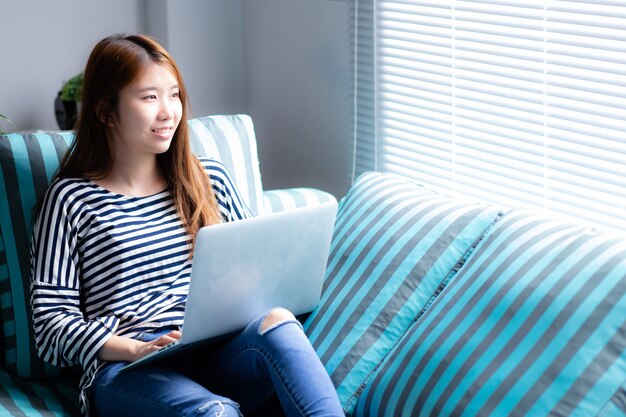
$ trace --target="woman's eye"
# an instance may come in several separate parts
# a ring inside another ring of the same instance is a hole
[[[181,97],[180,96],[180,92],[176,92],[172,94],[172,97],[177,98]]]
[[[156,95],[147,95],[149,96],[145,96],[144,99],[156,99]]]

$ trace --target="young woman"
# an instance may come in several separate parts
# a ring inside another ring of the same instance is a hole
[[[152,39],[141,35],[114,35],[99,42],[91,53],[84,73],[83,102],[75,139],[43,201],[33,231],[31,294],[35,337],[40,357],[59,366],[81,365],[84,370],[80,398],[82,413],[101,416],[235,416],[262,409],[276,394],[287,416],[343,416],[333,385],[293,314],[280,308],[267,312],[248,326],[240,335],[223,345],[194,351],[174,360],[120,373],[121,367],[179,338],[189,281],[194,234],[203,226],[251,216],[223,165],[211,159],[198,159],[191,155],[186,118],[187,95],[179,69],[168,53]]]

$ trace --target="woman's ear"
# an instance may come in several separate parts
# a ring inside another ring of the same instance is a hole
[[[100,122],[110,127],[114,127],[115,125],[114,120],[115,122],[114,112],[112,112],[109,104],[105,102],[100,102],[96,107],[96,113]]]

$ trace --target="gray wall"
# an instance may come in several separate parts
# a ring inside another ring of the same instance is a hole
[[[192,110],[192,118],[212,114],[230,114],[247,112],[244,82],[245,78],[244,51],[242,27],[242,2],[238,0],[176,0],[146,0],[147,15],[152,17],[148,22],[148,32],[159,40],[175,58],[182,71],[191,98]]]
[[[112,0],[87,2],[79,0],[31,1],[0,1],[0,87],[0,112],[12,118],[18,130],[31,129],[58,129],[54,115],[54,100],[64,81],[82,71],[90,50],[97,41],[108,34],[116,32],[137,31],[144,27],[143,3],[138,1]]]
[[[262,173],[266,187],[279,188],[294,186],[309,186],[324,189],[338,196],[345,194],[351,169],[351,101],[349,7],[348,2],[299,0],[251,0],[244,3],[244,32],[247,64],[246,79],[249,112],[255,121]]]
[[[182,71],[191,97],[192,117],[213,114],[249,113],[255,122],[264,187],[268,189],[302,186],[310,186],[326,190],[340,197],[347,190],[351,163],[351,106],[349,2],[338,0],[97,0],[89,2],[79,0],[29,1],[23,2],[0,1],[0,35],[4,48],[0,54],[0,113],[8,114],[20,129],[57,129],[53,111],[53,101],[64,80],[81,71],[95,42],[110,33],[143,31],[155,36],[175,57]]]

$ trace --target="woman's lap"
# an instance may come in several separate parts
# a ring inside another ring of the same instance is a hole
[[[98,416],[113,416],[118,417],[146,415],[165,416],[202,416],[206,415],[239,416],[238,405],[228,398],[217,395],[179,372],[163,366],[148,366],[121,373],[118,371],[125,365],[124,361],[108,365],[98,373],[92,387],[92,402]]]
[[[286,415],[315,415],[323,410],[324,415],[343,415],[330,380],[303,332],[300,323],[295,320],[284,320],[266,329],[262,327],[265,314],[255,320],[238,336],[220,346],[190,348],[173,360],[159,366],[149,365],[125,372],[118,373],[125,363],[112,363],[98,373],[92,387],[92,403],[101,416],[150,415],[141,407],[161,408],[153,415],[186,415],[203,416],[202,412],[211,409],[211,415],[238,415],[238,403],[244,413],[253,413],[268,405],[277,393]],[[171,414],[165,413],[163,408],[172,409]],[[310,381],[326,381],[311,385]]]

